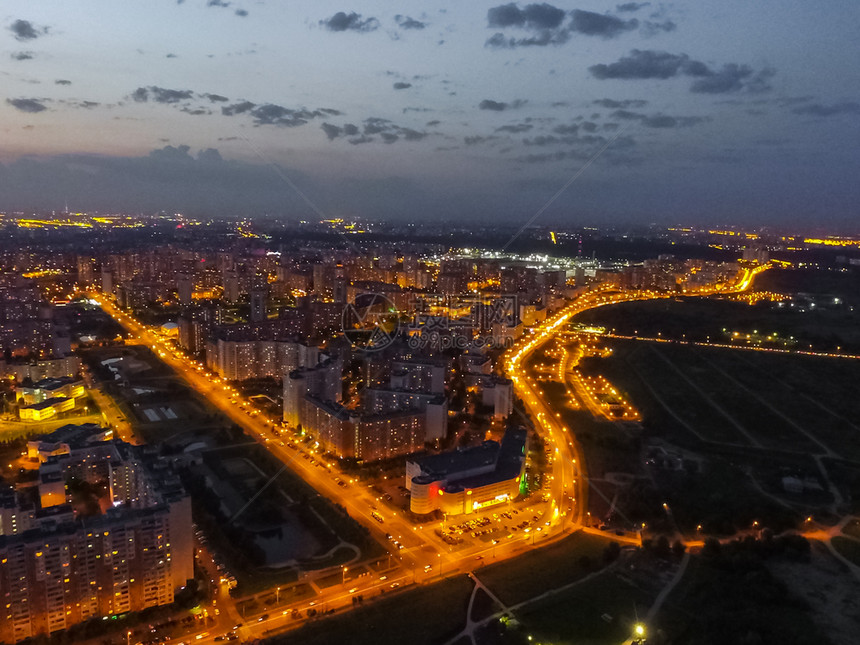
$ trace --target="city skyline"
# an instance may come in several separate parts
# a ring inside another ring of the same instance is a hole
[[[834,3],[826,13],[800,3],[723,3],[716,9],[693,3],[476,3],[455,7],[427,3],[395,9],[381,3],[292,3],[168,0],[144,4],[9,2],[0,21],[5,93],[1,102],[5,146],[0,147],[0,209],[109,210],[186,212],[192,215],[272,215],[296,220],[324,216],[432,221],[462,218],[524,222],[546,207],[538,222],[595,223],[701,222],[788,225],[810,221],[838,230],[853,226],[858,158],[851,146],[860,124],[855,28],[859,18],[849,2]]]

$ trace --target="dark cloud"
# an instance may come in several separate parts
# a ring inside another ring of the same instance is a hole
[[[241,9],[237,9],[234,14],[240,17],[246,17],[249,15],[247,10]]]
[[[492,48],[504,48],[509,49],[517,47],[559,45],[568,42],[572,34],[601,37],[606,39],[613,38],[641,27],[643,34],[652,35],[661,31],[671,31],[676,26],[668,20],[662,23],[647,22],[643,23],[634,18],[626,19],[607,13],[599,13],[577,9],[570,12],[570,22],[564,25],[565,18],[568,14],[563,10],[548,4],[529,4],[522,8],[513,2],[488,9],[488,27],[505,29],[514,28],[530,31],[531,35],[524,37],[507,36],[501,32],[496,33],[486,41],[485,46]]]
[[[852,101],[846,101],[829,105],[817,103],[807,105],[793,109],[792,112],[796,114],[820,117],[827,117],[841,115],[845,114],[856,115],[860,114],[860,103]]]
[[[55,80],[55,85],[63,85],[67,86],[72,84],[73,83],[69,80],[63,79],[59,79]]]
[[[225,8],[229,7],[231,3],[223,0],[208,0],[206,6],[211,7],[218,7]]]
[[[589,67],[591,74],[598,79],[648,79],[652,78],[667,79],[678,75],[685,66],[690,64],[690,58],[684,54],[678,55],[662,51],[633,49],[628,56],[622,57],[619,61],[608,64],[599,64]]]
[[[533,129],[534,125],[527,123],[522,123],[518,124],[514,124],[501,126],[495,129],[496,132],[521,133],[526,132]]]
[[[247,112],[256,106],[254,103],[247,101],[241,101],[231,105],[222,107],[221,110],[222,114],[226,116],[233,116]]]
[[[273,104],[264,104],[253,107],[249,112],[253,120],[256,125],[274,125],[284,127],[294,127],[304,125],[311,119],[323,115],[318,111],[313,112],[305,109],[300,109],[296,110]]]
[[[47,110],[47,108],[43,103],[44,100],[30,99],[18,98],[20,99],[7,99],[6,102],[20,111],[28,113],[38,113]]]
[[[168,104],[178,103],[183,100],[188,100],[194,98],[194,92],[190,90],[176,90],[163,88],[155,86],[139,87],[131,94],[131,98],[137,102],[146,102],[150,100],[154,102]]]
[[[19,52],[14,52],[9,56],[14,60],[19,61],[32,60],[35,56],[34,52],[30,51],[21,51]]]
[[[408,141],[416,141],[421,140],[427,137],[428,133],[419,131],[409,128],[401,128],[400,131],[401,135]]]
[[[373,31],[379,27],[379,21],[373,17],[362,19],[361,15],[354,12],[347,13],[343,12],[338,12],[329,18],[319,22],[319,24],[330,31],[338,32],[349,31],[354,31],[362,33]]]
[[[484,99],[479,104],[479,109],[483,110],[498,111],[503,111],[509,107],[507,103]]]
[[[441,122],[438,120],[431,120],[426,123],[426,126],[430,127],[434,127],[435,126],[440,125]]]
[[[391,121],[389,120],[377,117],[370,117],[364,121],[363,133],[366,135],[378,134],[385,131],[391,127]]]
[[[395,82],[392,87],[396,90],[400,90],[407,89],[412,87],[412,83],[402,82]]]
[[[496,33],[486,41],[485,46],[492,48],[513,48],[517,47],[557,45],[568,41],[569,35],[569,30],[563,26],[565,11],[547,3],[533,3],[521,8],[514,3],[494,7],[489,9],[487,14],[488,26],[494,28],[507,28],[512,27],[524,29],[533,32],[531,36],[518,38],[508,37],[501,33]]]
[[[229,100],[228,98],[221,95],[209,93],[203,93],[202,96],[212,102],[225,102]]]
[[[322,108],[311,110],[304,108],[289,108],[274,104],[258,104],[248,101],[241,101],[221,107],[221,114],[225,116],[235,116],[245,114],[250,116],[256,126],[272,125],[282,127],[295,127],[307,124],[311,120],[327,116],[340,115],[340,111],[328,108]],[[218,95],[202,95],[214,102],[227,100]]]
[[[626,56],[613,63],[593,65],[588,69],[596,79],[667,79],[682,75],[696,78],[689,89],[695,93],[720,93],[735,92],[743,90],[752,93],[770,90],[769,80],[775,73],[774,69],[767,68],[756,72],[748,66],[731,63],[723,65],[719,70],[713,70],[705,63],[691,59],[685,54],[673,54],[662,51],[634,49]]]
[[[518,99],[509,103],[485,99],[480,102],[478,106],[480,110],[497,111],[504,111],[510,109],[515,109],[521,107],[528,102],[525,100]]]
[[[568,125],[562,124],[554,127],[553,132],[564,135],[575,134],[578,132],[580,126],[576,124],[570,124]]]
[[[507,38],[501,33],[497,33],[490,37],[485,43],[486,47],[497,49],[513,49],[519,47],[559,45],[567,42],[569,38],[569,31],[565,30],[545,30],[534,36],[525,38]]]
[[[654,128],[664,128],[689,127],[710,121],[709,117],[676,117],[658,114],[658,115],[647,116],[640,121],[645,127]]]
[[[495,27],[524,26],[525,22],[524,12],[513,2],[508,4],[495,7],[489,9],[487,14],[488,26]]]
[[[552,29],[560,26],[565,16],[565,11],[546,3],[538,4],[530,4],[521,9],[514,3],[510,3],[489,9],[487,15],[489,27],[503,28],[513,26],[531,29]]]
[[[361,128],[349,123],[339,126],[329,123],[323,123],[321,127],[329,141],[339,138],[354,137],[346,140],[350,143],[356,145],[376,141],[377,135],[383,143],[390,144],[400,140],[411,141],[418,141],[428,137],[428,133],[397,125],[387,119],[376,117],[365,119]]]
[[[18,19],[11,24],[8,28],[14,35],[17,41],[23,41],[32,40],[48,33],[48,27],[38,27],[29,21],[20,19]]]
[[[648,115],[634,112],[622,109],[619,109],[610,114],[610,117],[621,120],[633,121],[637,121],[642,125],[649,128],[666,128],[689,127],[710,121],[710,117],[688,116],[673,116],[661,114]]]
[[[324,122],[321,126],[321,128],[324,132],[329,140],[333,140],[342,135],[343,131],[342,128],[330,123]]]
[[[649,6],[650,2],[630,2],[622,4],[616,5],[616,9],[619,13],[624,12],[633,12],[637,11],[642,8]]]
[[[599,99],[592,102],[593,104],[610,109],[637,107],[635,108],[643,107],[647,104],[646,100],[633,99],[621,100],[616,100],[605,98],[607,99]]]
[[[622,109],[618,109],[610,115],[614,118],[624,120],[637,120],[645,117],[645,115]]]
[[[422,30],[428,25],[424,22],[419,21],[407,16],[399,15],[399,14],[394,17],[395,21],[401,28],[406,29]]]
[[[591,36],[600,36],[604,38],[613,38],[625,32],[636,29],[639,25],[639,21],[635,19],[625,20],[606,14],[600,14],[576,9],[572,12],[571,31]]]

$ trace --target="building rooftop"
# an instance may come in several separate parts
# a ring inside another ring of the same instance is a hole
[[[472,489],[517,477],[522,469],[527,441],[527,430],[523,428],[508,428],[500,444],[494,441],[486,441],[480,446],[463,450],[458,450],[422,458],[418,460],[423,474],[413,479],[415,483],[423,484],[442,479],[456,479],[442,489],[448,492],[458,492],[464,489]],[[480,472],[463,478],[456,478],[456,473],[473,470],[493,464],[492,470]]]
[[[25,409],[44,410],[53,406],[69,400],[65,397],[51,397],[41,402],[21,407]]]
[[[422,472],[433,476],[437,479],[449,477],[457,473],[495,464],[499,454],[500,444],[495,441],[484,441],[481,445],[463,449],[461,448],[435,455],[421,457],[414,460],[420,467]]]

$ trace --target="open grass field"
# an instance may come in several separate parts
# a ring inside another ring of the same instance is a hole
[[[359,609],[337,616],[328,616],[323,621],[312,622],[293,632],[271,638],[267,643],[275,644],[328,645],[334,643],[354,645],[399,645],[406,643],[413,645],[430,645],[446,642],[465,626],[467,606],[474,583],[465,576],[459,576],[428,586],[423,586],[369,602]]]
[[[553,545],[528,552],[514,559],[487,566],[476,571],[475,575],[507,606],[527,600],[540,594],[547,590],[568,584],[583,577],[603,565],[603,552],[610,540],[597,536],[578,532]]]
[[[643,587],[623,573],[614,570],[604,572],[578,586],[518,611],[517,616],[522,621],[525,632],[534,632],[540,642],[571,642],[580,645],[617,645],[632,635],[637,616],[645,613],[658,592],[657,588]]]
[[[808,454],[826,454],[860,462],[860,399],[856,395],[856,383],[860,382],[860,361],[693,346],[677,343],[649,343],[638,341],[613,341],[614,355],[610,358],[589,361],[586,368],[606,375],[632,398],[634,404],[642,410],[646,420],[664,427],[685,443],[695,440]]]

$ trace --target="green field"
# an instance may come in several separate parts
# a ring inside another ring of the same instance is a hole
[[[355,645],[399,645],[406,643],[413,645],[431,645],[445,642],[456,635],[465,625],[466,608],[474,585],[466,576],[458,576],[429,586],[425,586],[369,601],[362,608],[342,614],[326,617],[322,620],[309,623],[295,631],[265,641],[272,644],[328,645],[333,643]]]
[[[505,605],[513,605],[539,595],[545,591],[576,581],[603,565],[602,555],[610,539],[578,532],[557,543],[537,550],[530,551],[513,559],[487,566],[476,570],[475,574]]]
[[[645,613],[656,595],[656,589],[643,588],[627,576],[613,571],[607,571],[571,589],[518,611],[517,616],[522,622],[526,632],[534,633],[537,639],[543,643],[545,638],[553,642],[570,642],[579,645],[617,645],[631,635],[637,616]]]
[[[614,355],[608,359],[592,359],[585,363],[584,370],[605,375],[627,393],[648,422],[666,430],[669,437],[687,445],[704,442],[778,450],[803,454],[830,454],[860,462],[860,400],[850,392],[860,380],[860,361],[818,358],[796,355],[695,346],[677,343],[649,343],[637,341],[613,341]]]

